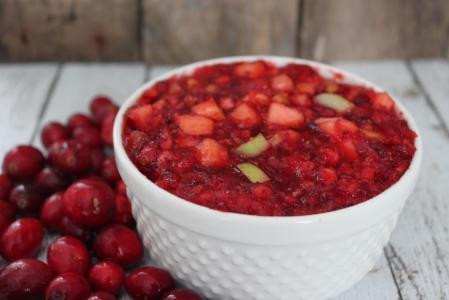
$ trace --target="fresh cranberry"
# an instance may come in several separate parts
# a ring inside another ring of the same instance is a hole
[[[5,157],[3,163],[3,170],[9,175],[15,179],[20,180],[27,180],[31,179],[38,174],[43,167],[45,162],[45,158],[40,151],[32,146],[26,145],[19,145],[8,152]]]
[[[125,280],[125,274],[123,270],[120,265],[111,261],[103,261],[94,265],[90,270],[88,274],[88,278],[90,282],[96,290],[106,291],[115,294],[120,290]]]
[[[49,160],[53,166],[65,173],[71,175],[76,175],[84,173],[90,169],[91,165],[91,157],[92,153],[91,148],[83,144],[73,140],[69,141],[57,142],[52,145],[49,149]]]
[[[9,197],[9,195],[13,187],[13,184],[10,178],[7,174],[0,174],[0,201],[3,200],[7,200]]]
[[[94,172],[100,174],[102,169],[103,163],[106,158],[104,151],[102,148],[98,147],[99,148],[93,148],[91,151],[91,156],[92,168],[91,166],[92,172]]]
[[[101,146],[102,143],[101,138],[100,132],[96,127],[92,126],[83,126],[79,127],[76,127],[73,132],[72,134],[74,139],[83,144],[88,146],[95,147]]]
[[[40,214],[40,218],[42,222],[47,228],[56,231],[60,227],[61,221],[63,217],[62,204],[63,192],[58,192],[47,198],[41,208]]]
[[[41,132],[41,140],[43,145],[47,148],[53,144],[53,143],[63,141],[69,138],[69,133],[66,127],[60,123],[56,122],[51,122],[46,125],[43,128]]]
[[[67,124],[68,129],[72,132],[78,127],[89,126],[94,125],[94,123],[92,119],[88,116],[84,114],[80,113],[75,113],[68,119]]]
[[[68,182],[66,178],[56,172],[53,168],[47,167],[43,168],[35,179],[35,183],[37,187],[44,191],[48,194],[54,193],[62,190],[68,186]]]
[[[0,201],[0,235],[4,229],[14,220],[15,214],[14,208],[7,202],[3,201]]]
[[[117,112],[110,112],[105,118],[102,123],[101,128],[101,135],[102,141],[105,145],[110,146],[112,146],[113,142],[113,127],[115,119]]]
[[[73,272],[68,272],[57,275],[49,284],[46,289],[45,294],[45,300],[84,300],[88,298],[91,292],[90,286],[88,282],[81,274]]]
[[[32,218],[21,218],[10,224],[3,232],[0,238],[0,253],[6,260],[11,261],[22,258],[27,258],[34,257],[40,249],[44,235],[43,225],[36,219]]]
[[[30,184],[20,184],[13,188],[10,194],[9,202],[20,212],[29,213],[33,213],[38,212],[45,198],[42,192],[36,185]]]
[[[116,182],[115,190],[116,194],[123,195],[127,196],[126,185],[123,180],[120,180]]]
[[[117,181],[121,178],[117,168],[116,163],[114,157],[111,157],[104,160],[102,166],[101,173],[104,178],[108,181],[112,183],[118,182]]]
[[[81,240],[86,243],[90,242],[91,240],[91,231],[84,227],[71,221],[68,217],[64,216],[63,216],[60,223],[58,228],[60,233],[63,235],[67,235],[75,237]]]
[[[189,289],[175,289],[166,295],[162,300],[202,300],[202,297],[194,291]]]
[[[63,236],[53,241],[50,245],[47,250],[47,259],[48,263],[57,274],[68,272],[76,272],[81,274],[85,274],[90,266],[90,256],[86,247],[81,241],[73,237],[69,236]]]
[[[43,262],[35,259],[19,259],[7,265],[0,273],[0,299],[21,300],[25,299],[30,300],[36,299],[34,300],[42,299],[44,296],[45,288],[50,281],[54,276],[53,272],[49,266]]]
[[[63,210],[65,215],[73,221],[79,224],[90,227],[98,227],[107,223],[113,219],[115,211],[115,195],[113,191],[105,181],[93,179],[83,179],[75,182],[68,188],[64,194],[63,201]]]
[[[93,99],[92,100],[89,108],[94,118],[97,123],[101,124],[102,122],[107,116],[110,113],[118,110],[118,108],[112,101],[109,97],[100,95],[101,96],[97,96]]]
[[[117,298],[116,296],[110,293],[102,291],[98,291],[91,294],[87,300],[116,300]]]
[[[174,288],[175,283],[173,277],[165,270],[154,267],[141,267],[130,273],[127,278],[125,284],[125,288],[127,292],[133,299],[138,300],[152,300],[161,299],[162,296]]]
[[[131,204],[127,196],[122,194],[117,194],[115,199],[116,203],[116,212],[114,217],[114,221],[128,226],[133,226],[134,224],[134,220],[132,215],[132,211]]]
[[[112,224],[101,230],[95,238],[93,247],[96,255],[100,258],[106,260],[111,260],[125,266],[135,264],[142,258],[143,252],[143,245],[137,234],[129,228],[120,224]]]

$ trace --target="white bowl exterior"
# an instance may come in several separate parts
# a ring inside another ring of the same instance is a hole
[[[152,80],[134,93],[120,109],[114,129],[114,146],[118,168],[127,186],[139,232],[154,261],[160,265],[167,268],[186,286],[200,290],[209,299],[225,300],[232,299],[258,300],[273,299],[323,299],[335,296],[355,284],[373,267],[389,238],[404,204],[414,187],[418,176],[422,154],[421,139],[414,121],[400,103],[395,100],[409,125],[418,135],[416,142],[417,150],[410,167],[397,183],[379,195],[363,203],[344,209],[322,214],[297,217],[261,217],[219,212],[183,200],[159,188],[137,170],[127,156],[121,144],[122,117],[127,108],[134,103],[142,91],[158,81],[176,74],[186,74],[200,66],[215,63],[262,59],[268,60],[280,65],[292,62],[311,65],[327,78],[342,73],[344,82],[366,85],[380,91],[380,88],[356,76],[329,66],[300,59],[265,56],[246,56],[210,60],[189,65]]]

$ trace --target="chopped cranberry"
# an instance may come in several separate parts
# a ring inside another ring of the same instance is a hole
[[[63,192],[58,192],[47,198],[41,208],[40,215],[40,219],[47,228],[51,230],[58,230],[61,223],[62,217],[63,219],[62,202]]]
[[[107,223],[113,219],[115,211],[115,195],[113,191],[106,182],[96,179],[83,179],[75,182],[68,188],[64,194],[63,201],[63,210],[65,215],[73,221],[81,225],[92,227],[98,227]]]
[[[84,114],[80,113],[75,113],[68,119],[67,126],[70,131],[71,132],[72,132],[77,128],[79,127],[90,126],[94,125],[94,123],[92,119],[88,116]]]
[[[93,126],[79,126],[81,127],[76,127],[73,131],[72,135],[74,139],[82,144],[93,147],[98,147],[102,145],[100,130]]]
[[[9,224],[13,222],[15,215],[15,211],[13,207],[9,203],[4,201],[0,201],[0,235],[4,229],[8,227]]]
[[[57,172],[52,168],[46,167],[40,171],[35,179],[35,183],[37,187],[48,194],[54,193],[62,190],[68,186],[68,180],[62,175]]]
[[[109,97],[105,96],[96,96],[91,102],[90,106],[90,110],[94,118],[97,123],[101,124],[104,119],[106,118],[109,113],[114,112],[118,110],[118,108],[112,101]]]
[[[106,260],[108,259],[125,266],[131,265],[138,262],[142,258],[143,252],[143,245],[137,234],[132,230],[125,226],[120,224],[112,224],[101,230],[95,238],[93,247],[96,255],[100,258]]]
[[[76,175],[81,174],[86,172],[90,169],[92,164],[91,159],[92,152],[91,148],[83,144],[73,140],[69,141],[59,142],[53,144],[49,149],[49,160],[52,165],[63,172],[70,175]]]
[[[0,201],[3,200],[5,200],[6,201],[9,197],[11,191],[13,187],[13,184],[10,178],[7,174],[0,174]]]
[[[96,264],[89,270],[88,277],[90,282],[96,290],[105,291],[110,293],[115,294],[119,292],[125,280],[125,274],[123,270],[120,265],[111,261],[103,261]]]
[[[19,184],[11,191],[9,200],[10,204],[14,206],[19,212],[28,213],[33,213],[38,212],[40,208],[44,201],[45,197],[41,190],[35,185],[29,184]]]
[[[10,224],[3,232],[0,238],[0,253],[6,260],[11,261],[22,258],[27,258],[34,257],[40,249],[44,235],[43,227],[37,219],[31,218],[21,218]]]
[[[58,122],[51,122],[46,125],[43,128],[41,132],[41,139],[42,143],[46,148],[50,147],[53,143],[58,142],[60,142],[68,139],[69,137],[69,133],[66,127],[60,123]]]
[[[86,243],[90,242],[91,240],[91,231],[84,227],[80,225],[75,223],[65,216],[63,216],[60,222],[58,229],[62,235],[67,235],[75,237],[81,240]]]
[[[110,158],[105,159],[102,164],[101,173],[103,177],[104,178],[111,183],[113,183],[117,182],[121,178],[117,168],[116,165],[114,157],[110,157]]]
[[[67,300],[84,300],[88,298],[91,292],[90,286],[88,282],[81,274],[73,272],[68,272],[57,275],[49,284],[46,289],[45,294],[45,300],[58,300],[62,299]]]
[[[161,299],[162,296],[174,288],[175,281],[170,274],[165,270],[154,267],[142,267],[135,270],[129,274],[126,280],[125,287],[126,291],[132,298],[136,300],[155,299]]]
[[[101,127],[101,139],[104,145],[111,146],[112,146],[113,142],[113,127],[115,119],[117,113],[115,112],[110,112],[103,121]]]
[[[67,236],[63,236],[53,241],[50,245],[47,250],[47,259],[48,263],[57,274],[68,272],[77,272],[81,274],[85,274],[90,266],[90,256],[86,247],[81,241],[73,237]]]
[[[20,180],[27,180],[31,179],[38,174],[43,167],[45,162],[45,158],[39,150],[31,146],[27,145],[19,145],[8,152],[5,157],[3,163],[3,170],[9,175],[15,179]]]
[[[54,275],[53,272],[49,266],[43,262],[35,259],[19,259],[5,266],[0,273],[0,291],[1,299],[20,300],[24,299],[31,300],[36,300],[43,299],[46,286],[50,282]]]
[[[202,297],[194,291],[189,289],[176,289],[164,296],[165,297],[161,300],[202,300]]]
[[[87,300],[117,300],[117,297],[114,295],[110,293],[102,291],[98,291],[100,292],[95,292],[91,294]]]
[[[116,198],[116,212],[114,217],[114,221],[128,226],[133,226],[135,223],[134,218],[133,220],[132,209],[131,204],[126,194],[121,194],[117,193]]]

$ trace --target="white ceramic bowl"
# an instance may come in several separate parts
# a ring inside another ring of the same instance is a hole
[[[122,119],[125,112],[137,99],[142,92],[156,82],[178,74],[188,74],[198,67],[210,64],[263,59],[279,65],[290,63],[306,64],[316,69],[322,76],[330,78],[336,74],[342,74],[344,82],[368,86],[376,90],[383,90],[360,77],[330,66],[302,59],[267,56],[242,56],[207,60],[185,66],[151,80],[132,94],[119,111],[114,127],[114,147],[118,168],[127,186],[139,232],[154,261],[169,270],[184,285],[198,290],[210,299],[225,300],[231,299],[240,300],[324,299],[335,296],[352,286],[364,276],[375,264],[388,240],[406,200],[416,184],[422,157],[422,143],[415,121],[395,98],[396,104],[411,128],[418,134],[416,141],[416,153],[409,168],[398,182],[382,193],[368,201],[340,210],[314,215],[291,217],[264,217],[220,212],[185,201],[158,187],[141,174],[128,157],[122,145]]]

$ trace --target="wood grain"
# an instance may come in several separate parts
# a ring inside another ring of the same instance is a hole
[[[137,4],[137,0],[45,0],[0,0],[0,59],[7,60],[134,60],[138,58]]]
[[[406,58],[438,56],[443,57],[449,57],[449,1],[443,0],[422,1],[418,0],[384,0],[370,1],[348,0],[304,0],[300,32],[299,47],[300,56],[320,60],[382,58]]]
[[[143,0],[143,57],[147,62],[172,64],[177,63],[183,63],[213,57],[244,54],[254,54],[267,53],[283,55],[294,55],[298,5],[298,0],[261,0],[257,1],[235,0],[172,0],[168,1],[158,0]]]
[[[390,245],[387,248],[387,255],[401,294],[402,299],[449,299],[449,258],[448,254],[449,244],[449,206],[447,200],[449,189],[447,182],[447,175],[449,171],[449,138],[447,134],[442,128],[443,124],[429,105],[424,92],[417,83],[406,64],[398,61],[387,61],[385,62],[355,63],[348,63],[340,65],[377,83],[398,97],[414,117],[417,122],[423,139],[424,149],[424,156],[420,179],[415,190],[406,204],[396,229],[393,233]]]

